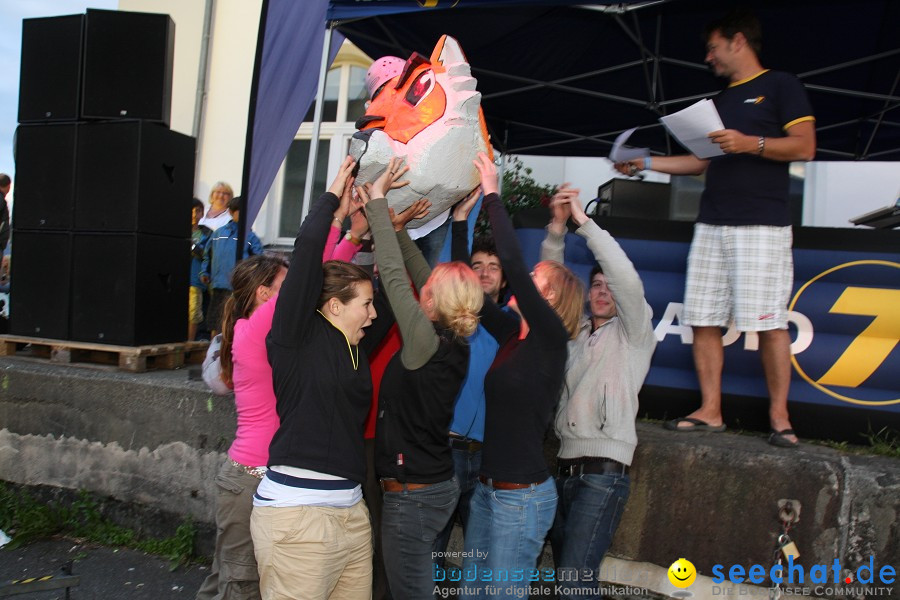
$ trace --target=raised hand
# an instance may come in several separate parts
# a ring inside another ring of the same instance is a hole
[[[496,167],[487,154],[479,151],[477,159],[473,161],[481,176],[481,188],[485,196],[494,193],[498,193],[499,187]]]
[[[354,179],[352,175],[355,165],[355,161],[352,156],[348,155],[344,160],[339,169],[338,173],[328,190],[343,201],[344,194],[349,192],[353,185]]]
[[[421,198],[413,203],[403,211],[397,215],[391,207],[389,212],[392,223],[396,232],[400,231],[412,220],[425,217],[429,212],[431,205],[430,201],[426,198]]]
[[[352,236],[359,239],[369,230],[369,225],[364,209],[363,211],[364,205],[361,198],[359,196],[353,203],[355,206],[350,214],[351,224],[350,231]]]
[[[479,186],[467,196],[461,200],[453,207],[452,216],[453,221],[466,221],[471,212],[481,195],[481,189]]]
[[[351,176],[348,180],[348,186],[346,184],[343,192],[340,197],[340,203],[338,208],[334,213],[334,219],[342,224],[347,216],[349,216],[354,209],[353,206],[354,202],[353,197],[353,185],[356,179]]]
[[[556,193],[553,197],[550,204],[552,223],[558,226],[564,226],[571,215],[570,203],[567,201],[573,196],[577,198],[580,190],[569,187],[570,183],[563,183],[558,189]]]
[[[396,189],[409,184],[409,180],[400,181],[400,178],[409,170],[409,166],[402,166],[403,160],[396,157],[392,157],[389,162],[388,166],[382,174],[371,184],[370,197],[375,198],[380,198],[385,197],[388,190]]]
[[[368,183],[361,186],[356,186],[356,190],[359,202],[363,208],[368,204],[372,197],[372,183]]]
[[[577,193],[568,197],[568,204],[571,214],[572,221],[579,227],[590,219],[586,214],[581,199]]]

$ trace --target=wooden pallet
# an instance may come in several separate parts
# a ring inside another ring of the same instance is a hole
[[[123,370],[133,372],[142,372],[152,369],[176,369],[188,364],[201,364],[204,358],[209,344],[205,341],[185,342],[131,347],[84,342],[67,341],[24,336],[0,335],[0,356],[15,356],[30,346],[30,356],[49,359],[53,363],[74,363],[83,362],[97,364],[116,365]]]

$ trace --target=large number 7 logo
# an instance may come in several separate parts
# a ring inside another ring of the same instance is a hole
[[[900,340],[900,290],[872,288],[847,287],[832,307],[829,312],[852,315],[866,315],[876,317],[869,326],[859,334],[828,371],[818,379],[818,384],[857,387],[875,372]]]
[[[887,283],[888,287],[869,287],[847,286],[828,312],[835,314],[861,315],[875,317],[872,321],[849,345],[828,370],[816,381],[805,372],[796,355],[791,355],[791,362],[802,379],[820,391],[836,399],[858,405],[883,406],[900,403],[900,398],[890,398],[882,400],[872,400],[850,397],[829,387],[860,388],[860,393],[865,388],[864,384],[886,360],[900,340],[900,290],[895,282],[894,270],[885,282],[884,276],[878,276],[875,285]],[[788,307],[791,311],[796,310],[798,301],[809,287],[830,274],[843,269],[863,266],[872,267],[886,267],[900,270],[900,263],[882,260],[860,260],[846,263],[833,267],[812,278],[799,288]]]

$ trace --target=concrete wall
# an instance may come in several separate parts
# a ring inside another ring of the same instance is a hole
[[[682,556],[691,561],[702,575],[690,589],[697,598],[716,598],[710,577],[714,565],[772,566],[774,543],[780,531],[776,502],[782,498],[798,500],[802,506],[800,522],[790,533],[800,549],[800,562],[807,570],[814,564],[831,565],[836,557],[844,567],[854,570],[873,556],[875,566],[900,564],[900,460],[848,455],[824,447],[804,445],[797,451],[769,447],[762,437],[731,434],[688,434],[663,431],[658,425],[639,423],[640,442],[632,470],[632,490],[611,553],[601,569],[606,580],[669,595],[675,590],[664,575],[669,565]],[[232,399],[212,396],[200,382],[189,381],[186,370],[130,375],[115,371],[51,365],[20,358],[0,358],[0,479],[18,484],[88,490],[99,495],[208,522],[212,521],[215,492],[213,478],[234,433],[235,414]],[[735,596],[765,590],[725,584]],[[550,461],[555,453],[555,444],[549,441],[545,450]]]
[[[21,359],[7,359],[0,362],[0,479],[14,483],[84,489],[123,501],[149,505],[206,522],[214,521],[215,476],[236,428],[233,398],[213,396],[202,382],[188,382],[186,370],[130,375],[113,371],[45,365]]]

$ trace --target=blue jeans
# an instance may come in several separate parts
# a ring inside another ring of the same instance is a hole
[[[464,532],[469,519],[470,504],[478,479],[481,462],[481,450],[470,452],[466,450],[453,448],[451,451],[454,464],[455,475],[459,483],[460,489],[459,501],[455,512],[435,542],[434,552],[441,553],[446,551],[454,524],[453,516],[458,515]],[[440,568],[444,566],[444,556],[438,556],[434,561]]]
[[[545,537],[553,522],[556,511],[557,493],[552,477],[542,483],[518,490],[498,490],[479,482],[472,497],[470,508],[469,522],[465,533],[465,550],[467,555],[463,567],[463,573],[477,572],[478,583],[466,585],[466,589],[475,589],[477,593],[470,595],[460,595],[460,599],[475,598],[490,598],[494,600],[504,598],[528,599],[529,570],[534,569],[543,548]],[[481,576],[487,569],[491,569],[491,582],[481,582]],[[485,588],[493,585],[491,591]]]
[[[382,546],[384,550],[384,564],[392,597],[397,600],[431,598],[435,584],[432,575],[432,554],[435,541],[453,513],[459,496],[459,485],[455,478],[416,490],[384,493],[382,511]]]
[[[556,478],[556,484],[559,496],[556,518],[550,535],[558,577],[563,570],[567,570],[570,578],[564,587],[585,589],[585,594],[578,594],[577,598],[599,598],[599,576],[600,564],[611,543],[629,495],[630,481],[628,475],[614,474],[584,474]],[[593,594],[586,590],[594,590]]]

